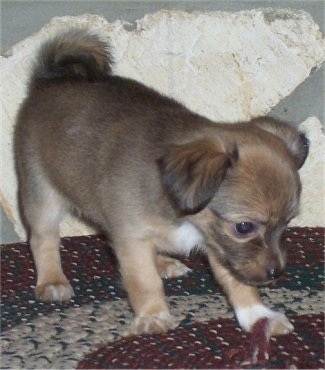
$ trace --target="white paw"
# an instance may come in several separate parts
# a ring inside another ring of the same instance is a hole
[[[257,304],[249,307],[242,308],[238,308],[235,310],[237,319],[240,325],[245,331],[249,332],[257,321],[262,318],[268,318],[268,328],[267,333],[268,337],[272,336],[281,335],[287,334],[291,332],[294,328],[288,319],[284,314],[274,311],[261,304]]]
[[[41,284],[36,286],[35,292],[36,298],[44,301],[48,301],[50,302],[55,301],[59,301],[60,302],[69,300],[74,294],[73,290],[70,284],[68,283],[50,283],[46,284]]]
[[[131,325],[130,329],[124,334],[127,336],[133,335],[148,334],[155,334],[164,333],[171,329],[175,329],[178,325],[178,323],[169,312],[162,312],[157,315],[140,316],[136,317]]]

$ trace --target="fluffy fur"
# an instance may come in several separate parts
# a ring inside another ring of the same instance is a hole
[[[72,209],[105,231],[111,239],[118,259],[125,288],[136,316],[130,334],[163,332],[177,325],[169,312],[163,290],[162,277],[174,277],[189,272],[186,267],[164,253],[187,253],[198,247],[207,255],[216,278],[223,288],[238,315],[239,323],[247,331],[265,314],[268,318],[270,334],[283,334],[293,329],[288,319],[263,307],[255,286],[277,278],[285,268],[286,251],[280,240],[282,231],[290,220],[297,214],[301,187],[298,172],[308,154],[308,143],[303,135],[290,125],[266,117],[230,125],[213,122],[192,112],[177,102],[135,81],[112,75],[107,45],[95,36],[80,30],[69,32],[47,42],[42,48],[32,76],[28,95],[20,110],[16,128],[15,145],[21,204],[37,271],[36,297],[45,300],[68,300],[74,293],[61,268],[59,249],[59,224],[66,212]]]

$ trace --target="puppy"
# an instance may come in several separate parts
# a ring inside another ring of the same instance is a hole
[[[20,109],[15,134],[15,149],[23,216],[30,238],[30,243],[37,271],[36,298],[47,301],[61,301],[70,299],[74,292],[61,267],[59,225],[66,212],[74,210],[105,231],[111,238],[129,301],[136,315],[129,334],[160,333],[176,327],[177,323],[169,312],[163,289],[162,277],[175,277],[189,272],[186,267],[168,254],[188,254],[194,249],[200,249],[207,255],[214,274],[234,309],[240,326],[248,332],[261,317],[268,317],[269,333],[275,335],[288,333],[294,328],[286,317],[265,307],[259,297],[256,286],[272,281],[280,276],[286,265],[286,249],[280,242],[281,234],[288,223],[297,213],[301,188],[298,171],[305,161],[308,151],[308,142],[304,135],[291,126],[267,117],[230,125],[213,122],[189,110],[179,103],[133,80],[112,75],[108,46],[97,37],[81,30],[73,30],[48,41],[41,49],[31,77],[28,95]]]

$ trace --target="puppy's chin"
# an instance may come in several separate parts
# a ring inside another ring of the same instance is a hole
[[[256,237],[250,240],[244,241],[239,241],[229,236],[223,233],[215,233],[213,239],[210,239],[208,246],[216,256],[218,260],[236,279],[245,284],[255,286],[266,285],[277,280],[282,274],[285,266],[286,258],[286,252],[281,248],[270,247],[263,237]]]
[[[204,233],[207,246],[221,264],[235,277],[242,283],[255,286],[260,285],[265,285],[275,281],[280,277],[284,269],[286,262],[286,250],[282,247],[281,236],[284,226],[279,224],[269,224],[244,213],[244,214],[235,218],[231,221],[225,216],[218,214],[216,205],[212,205],[206,210],[197,216],[196,220],[201,229]]]
[[[278,279],[273,279],[271,280],[266,277],[260,276],[254,273],[253,271],[249,274],[242,271],[239,271],[233,268],[231,264],[226,262],[224,265],[236,278],[238,280],[243,283],[247,285],[256,286],[265,286],[275,282]]]
[[[245,264],[247,266],[245,269],[244,265],[241,269],[237,264],[234,264],[234,261],[230,261],[224,254],[220,255],[214,248],[212,248],[219,262],[239,281],[247,285],[256,286],[262,286],[267,285],[275,281],[268,278],[266,272],[261,269],[253,269],[253,267],[249,267],[249,265]]]

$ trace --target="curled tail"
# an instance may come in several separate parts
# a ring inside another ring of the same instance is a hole
[[[101,40],[98,36],[91,34],[86,30],[73,30],[61,34],[43,44],[39,52],[34,71],[32,81],[41,79],[46,80],[65,78],[85,79],[91,82],[103,80],[111,71],[111,67],[112,63],[110,54],[108,48],[108,44]]]

